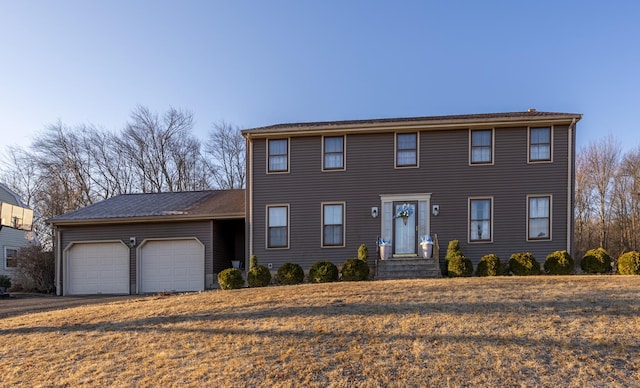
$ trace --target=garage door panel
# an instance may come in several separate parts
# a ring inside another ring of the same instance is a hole
[[[104,242],[102,243],[83,243],[74,245],[68,252],[68,294],[129,294],[129,249],[120,242]]]
[[[146,293],[168,291],[197,291],[204,290],[204,247],[196,239],[188,239],[184,240],[163,240],[146,242],[141,249],[140,264],[140,292]]]

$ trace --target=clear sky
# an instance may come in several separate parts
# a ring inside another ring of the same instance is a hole
[[[637,114],[640,109],[640,0],[579,1],[547,0],[390,1],[306,0],[275,1],[58,0],[54,1],[0,0],[0,150],[11,143],[25,146],[48,125],[60,121],[71,126],[88,122],[113,131],[123,128],[132,110],[139,104],[161,113],[172,106],[193,111],[196,120],[195,133],[203,141],[212,123],[223,120],[244,128],[291,122],[517,111],[529,109],[585,114],[578,126],[578,147],[612,133],[628,149],[640,144]]]

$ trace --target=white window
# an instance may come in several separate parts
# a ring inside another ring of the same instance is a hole
[[[326,136],[328,137],[323,137],[323,170],[344,170],[344,136],[334,136],[330,137]]]
[[[344,246],[344,203],[322,204],[323,217],[322,242],[322,247],[340,247]]]
[[[404,133],[402,134],[396,134],[396,167],[414,167],[418,165],[417,151],[418,139],[418,133]]]
[[[529,162],[547,161],[551,161],[552,144],[551,127],[538,127],[529,129]]]
[[[490,242],[492,239],[492,198],[469,198],[469,223],[470,227],[469,232],[469,242]]]
[[[18,254],[18,248],[6,247],[5,248],[5,268],[16,268],[18,265],[17,252]]]
[[[551,196],[528,196],[528,240],[550,240],[551,236]]]
[[[273,206],[267,206],[267,248],[289,248],[289,205],[275,205]]]
[[[491,164],[493,161],[493,130],[489,129],[490,130],[471,130],[470,137],[470,164]]]
[[[269,139],[268,142],[268,172],[288,172],[288,139]]]

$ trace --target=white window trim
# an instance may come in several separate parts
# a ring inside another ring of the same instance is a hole
[[[495,128],[484,128],[486,129],[478,128],[470,129],[469,130],[469,166],[479,166],[494,165],[495,161]],[[491,158],[490,162],[472,162],[472,133],[475,131],[488,131],[489,129],[491,132],[491,154],[490,158]]]
[[[3,267],[5,270],[9,270],[9,271],[17,269],[19,267],[8,267],[7,264],[7,251],[10,250],[15,250],[16,252],[17,253],[20,249],[20,247],[10,246],[6,246],[4,247],[3,262]]]
[[[290,249],[291,226],[290,223],[290,204],[267,204],[265,207],[265,250],[286,250]],[[269,207],[287,207],[287,247],[269,247]]]
[[[346,171],[346,147],[347,135],[334,135],[330,136],[326,135],[323,135],[321,141],[321,171],[324,172],[331,172]],[[325,154],[324,150],[325,146],[325,137],[333,138],[338,137],[343,137],[343,149],[342,153],[343,161],[342,159],[343,164],[342,168],[331,168],[327,169],[324,164],[325,160]]]
[[[320,232],[321,238],[320,243],[322,249],[344,248],[346,245],[346,202],[322,202],[321,205],[321,234]],[[324,205],[342,205],[342,245],[324,245]]]
[[[553,231],[552,233],[553,221],[553,198],[552,194],[531,194],[526,196],[526,241],[534,243],[537,242],[548,242],[552,241]],[[542,198],[545,197],[549,198],[549,238],[530,238],[529,236],[530,214],[529,210],[530,204],[530,198]]]
[[[528,164],[552,163],[553,163],[554,147],[554,126],[552,125],[545,126],[544,124],[539,126],[529,126],[527,130],[527,160]],[[530,152],[531,150],[531,129],[540,128],[547,128],[547,126],[550,130],[550,160],[532,160]]]
[[[266,173],[270,175],[273,174],[286,174],[290,173],[291,165],[290,166],[291,160],[291,140],[290,136],[285,138],[266,138]],[[287,140],[287,169],[282,171],[270,171],[269,167],[270,165],[270,156],[269,145],[272,140],[276,141],[277,140]]]
[[[394,132],[394,169],[406,169],[419,168],[420,164],[420,132],[419,131],[415,132]],[[397,143],[397,137],[402,134],[416,134],[416,164],[414,165],[399,166],[397,163],[397,150],[398,152]]]
[[[467,229],[467,242],[470,244],[486,244],[493,243],[494,239],[494,225],[495,221],[494,216],[494,196],[474,196],[468,198],[468,202],[467,221],[468,222]],[[472,240],[471,237],[471,228],[470,228],[472,220],[471,219],[471,200],[490,200],[490,239],[486,240]]]

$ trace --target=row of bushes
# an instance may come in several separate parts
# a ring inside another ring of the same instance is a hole
[[[369,279],[370,269],[365,257],[363,258],[346,259],[340,271],[336,265],[329,261],[319,261],[313,264],[309,271],[309,281],[315,283],[335,282],[340,280],[345,281],[360,281]],[[272,275],[268,268],[259,264],[255,255],[250,258],[250,268],[247,274],[247,282],[250,287],[264,287],[272,283]],[[285,263],[278,269],[276,282],[283,285],[301,284],[304,280],[305,276],[304,271],[300,265],[295,263]],[[240,270],[233,268],[229,268],[220,272],[217,277],[221,289],[236,289],[240,288],[245,284]]]
[[[541,265],[530,252],[513,253],[505,265],[495,254],[489,254],[482,257],[476,269],[476,276],[497,276],[511,273],[518,276],[537,275],[541,273]],[[451,240],[449,244],[445,259],[447,264],[448,276],[453,277],[460,277],[473,276],[473,267],[471,261],[462,254],[458,240]],[[591,274],[602,274],[611,272],[613,260],[604,248],[598,248],[587,251],[580,263],[583,272]],[[574,260],[567,251],[557,251],[548,255],[544,263],[544,273],[563,275],[574,273]],[[625,275],[640,275],[640,253],[633,251],[622,254],[617,261],[618,273]]]

